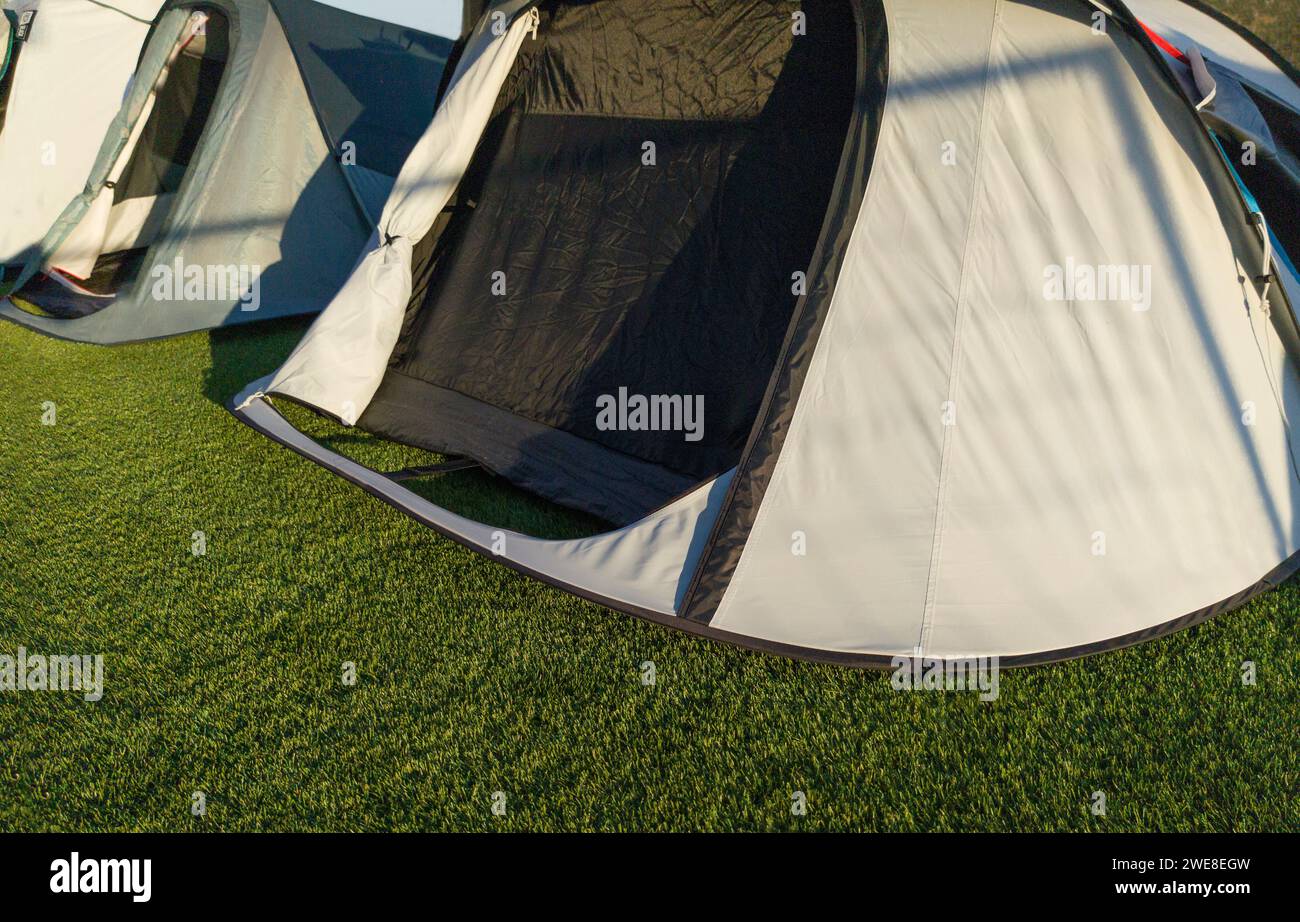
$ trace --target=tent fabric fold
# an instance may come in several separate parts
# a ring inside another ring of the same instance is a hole
[[[506,32],[497,36],[492,20],[484,19],[473,33],[442,103],[399,175],[384,210],[373,249],[363,259],[346,284],[273,378],[269,390],[307,403],[353,425],[378,388],[399,333],[412,289],[412,253],[415,243],[427,233],[453,193],[483,131],[495,100],[531,25],[526,18],[515,16]],[[512,17],[528,5],[522,0],[497,11]]]

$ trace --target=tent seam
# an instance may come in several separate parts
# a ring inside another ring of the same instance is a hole
[[[777,455],[770,478],[757,505],[755,514],[731,577],[728,581],[712,617],[705,623],[711,626],[720,625],[733,605],[729,603],[731,585],[738,584],[741,574],[748,570],[746,548],[770,514],[770,505],[764,501],[788,466],[789,453],[783,449]],[[852,252],[859,233],[866,233],[866,222],[862,219],[868,213],[883,180],[879,170],[869,169],[860,205],[852,214],[853,226],[844,247],[845,254]],[[784,445],[793,444],[797,433],[802,430],[807,414],[799,412],[806,399],[810,404],[817,400],[818,395],[815,390],[801,396],[795,403]],[[871,152],[873,161],[879,150],[879,138],[884,135],[886,121],[893,117],[894,109],[891,103],[896,90],[892,81],[886,81],[881,107],[880,125],[877,130],[877,148]],[[821,332],[824,333],[836,309],[838,290],[833,290],[826,308],[826,313]],[[881,6],[888,27],[891,23],[891,3],[885,2]],[[810,354],[810,365],[815,364],[821,336]],[[696,565],[701,568],[706,564],[707,547]],[[741,475],[743,460],[735,468],[733,479]],[[685,605],[677,611],[677,616],[684,618]],[[725,504],[717,513],[719,519],[725,512]],[[686,603],[690,592],[681,600]],[[806,384],[811,381],[811,370]]]
[[[327,124],[313,88],[308,79],[297,49],[289,38],[289,31],[285,24],[275,0],[267,0],[270,13],[283,33],[291,56],[298,71],[307,98],[320,129],[322,137],[329,152],[328,160],[336,165],[364,222],[369,226],[378,226],[379,217],[370,214],[368,207],[353,177],[340,161],[340,143]]]
[[[962,355],[961,338],[967,313],[967,291],[972,238],[979,213],[979,182],[982,171],[989,95],[996,37],[1002,9],[1002,0],[994,0],[976,138],[975,158],[971,178],[968,220],[963,242],[962,263],[958,283],[946,408],[955,404],[959,387]],[[917,650],[923,656],[929,643],[932,629],[939,570],[941,564],[945,510],[951,464],[953,433],[956,423],[955,419],[950,423],[944,423],[939,462],[939,476],[935,506],[934,529]]]

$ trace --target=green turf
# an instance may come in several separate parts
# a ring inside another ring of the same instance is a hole
[[[885,675],[792,662],[695,639],[584,603],[483,560],[235,422],[221,404],[244,384],[276,367],[301,334],[303,323],[282,324],[112,349],[64,344],[0,323],[0,650],[105,654],[108,693],[95,705],[68,694],[0,695],[0,828],[29,830],[502,829],[1297,829],[1300,825],[1296,716],[1300,711],[1300,587],[1289,585],[1193,630],[1122,652],[1002,676],[1000,700],[986,705],[969,695],[892,693]],[[542,534],[580,534],[593,525],[472,473],[427,486],[438,501],[487,521]],[[423,453],[359,437],[298,411],[292,417],[335,446],[375,466],[394,468],[421,461]],[[791,792],[808,794],[808,815],[791,815]],[[1257,663],[1258,685],[1242,686],[1242,661]],[[196,529],[209,536],[206,557],[190,554]],[[1090,814],[1090,794],[1107,794],[1106,817]],[[491,815],[491,794],[508,793],[506,816]],[[191,816],[194,791],[207,794],[207,816]],[[639,666],[656,663],[656,686],[640,684]],[[357,685],[341,684],[343,662],[358,664]],[[57,405],[57,425],[41,425],[44,402]]]
[[[1300,4],[1295,0],[1208,0],[1210,5],[1231,16],[1244,26],[1262,38],[1291,62],[1300,61]]]

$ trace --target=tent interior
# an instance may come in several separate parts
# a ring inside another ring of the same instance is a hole
[[[439,453],[467,456],[527,491],[618,525],[633,521],[738,464],[802,292],[797,280],[813,258],[834,193],[845,140],[857,119],[878,119],[884,82],[859,91],[859,37],[853,28],[811,28],[795,42],[787,12],[769,3],[548,0],[540,5],[541,26],[534,40],[524,42],[455,198],[414,252],[413,293],[385,378],[357,424],[371,433]],[[680,424],[679,406],[702,406],[701,425],[690,437],[680,428],[609,428],[598,421],[597,400],[621,393],[674,399],[657,406]],[[847,0],[810,0],[802,5],[810,22],[854,23]],[[882,40],[884,20],[862,26]]]
[[[1300,261],[1300,221],[1295,218],[1300,212],[1300,120],[1300,113],[1293,112],[1283,103],[1264,90],[1243,84],[1243,89],[1262,117],[1272,144],[1271,156],[1259,157],[1242,179],[1257,200],[1264,214],[1272,218],[1270,228],[1282,244],[1286,258]]]
[[[102,221],[97,221],[94,208],[74,234],[81,252],[73,263],[62,261],[68,246],[53,256],[48,274],[39,275],[23,289],[21,299],[56,317],[83,317],[113,304],[116,294],[129,288],[138,277],[154,239],[167,218],[206,127],[226,70],[231,39],[227,16],[215,9],[197,8],[177,41],[173,54],[118,160],[111,186],[111,208],[106,208]]]

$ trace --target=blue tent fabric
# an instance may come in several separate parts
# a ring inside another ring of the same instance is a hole
[[[453,39],[434,35],[304,0],[274,0],[273,6],[285,30],[323,128],[336,154],[342,156],[348,143],[355,145],[355,162],[359,167],[395,177],[432,118],[442,75],[453,46]]]

